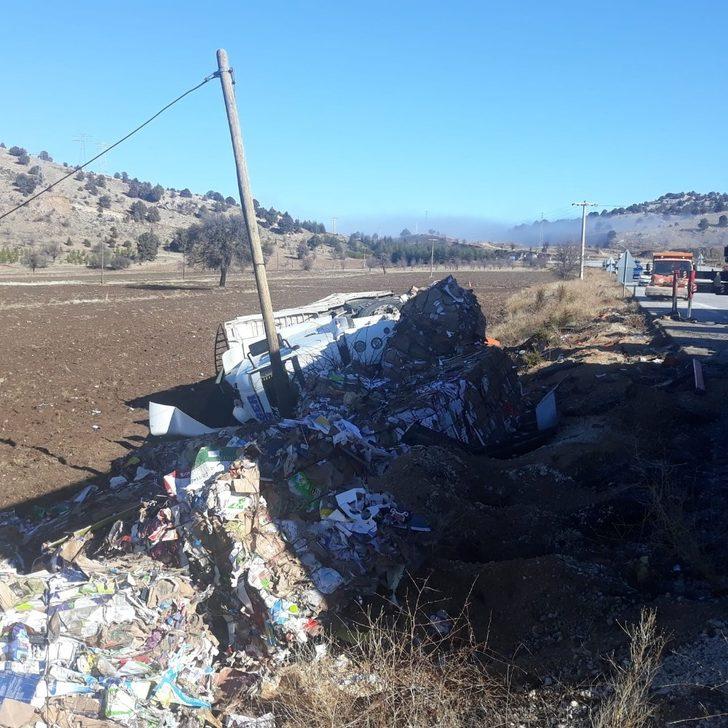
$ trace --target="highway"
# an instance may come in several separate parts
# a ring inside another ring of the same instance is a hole
[[[676,321],[670,320],[671,302],[670,298],[658,299],[645,299],[643,286],[635,289],[635,298],[641,307],[654,316],[660,319],[660,323],[673,340],[681,346],[691,355],[708,357],[717,356],[720,360],[728,363],[728,295],[716,295],[712,293],[696,293],[693,300],[692,316],[693,322],[687,321],[687,300],[678,299],[678,311],[684,320]]]

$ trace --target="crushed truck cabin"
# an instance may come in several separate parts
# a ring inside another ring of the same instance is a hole
[[[374,365],[380,362],[386,340],[392,335],[402,305],[408,296],[395,296],[390,290],[331,295],[301,308],[283,310],[274,314],[280,343],[281,357],[290,378],[303,384],[307,377],[316,376],[353,362],[363,365]],[[271,364],[261,316],[254,314],[237,318],[221,325],[226,349],[216,360],[219,364],[218,381],[226,383],[235,391],[239,400],[232,413],[240,422],[263,421],[272,414],[276,398],[271,383]]]

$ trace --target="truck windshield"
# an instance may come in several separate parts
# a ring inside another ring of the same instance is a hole
[[[692,263],[688,260],[655,260],[653,264],[653,274],[660,275],[672,275],[673,271],[677,268],[679,275],[688,274],[692,268]]]

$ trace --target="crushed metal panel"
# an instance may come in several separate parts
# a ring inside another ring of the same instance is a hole
[[[281,357],[290,377],[299,376],[305,378],[324,376],[334,369],[353,361],[365,365],[379,364],[387,340],[393,333],[398,313],[390,313],[356,319],[342,315],[323,321],[316,319],[279,330],[284,344],[281,348]],[[256,356],[249,352],[245,357],[235,361],[237,351],[222,359],[225,363],[225,381],[239,394],[240,404],[234,409],[234,415],[241,423],[253,420],[263,421],[272,411],[271,402],[263,384],[270,365],[269,354],[266,350]]]
[[[366,291],[364,292],[342,293],[333,294],[306,305],[274,312],[275,325],[278,329],[285,328],[308,321],[332,310],[343,307],[350,301],[361,299],[373,299],[389,297],[393,295],[392,291]],[[243,342],[249,339],[263,338],[265,334],[261,314],[251,314],[238,317],[223,324],[229,345],[239,342]]]

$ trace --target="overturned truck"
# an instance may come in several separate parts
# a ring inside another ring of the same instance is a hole
[[[522,411],[520,384],[509,358],[499,347],[486,344],[486,321],[474,293],[461,287],[451,275],[423,289],[414,289],[400,296],[388,291],[335,294],[304,307],[275,313],[282,359],[289,378],[298,395],[298,414],[303,416],[318,412],[332,419],[345,417],[379,446],[393,448],[431,432],[477,450],[506,440],[518,429]],[[269,354],[260,315],[250,315],[221,324],[216,343],[217,379],[235,398],[233,414],[242,423],[273,421],[276,407]]]

